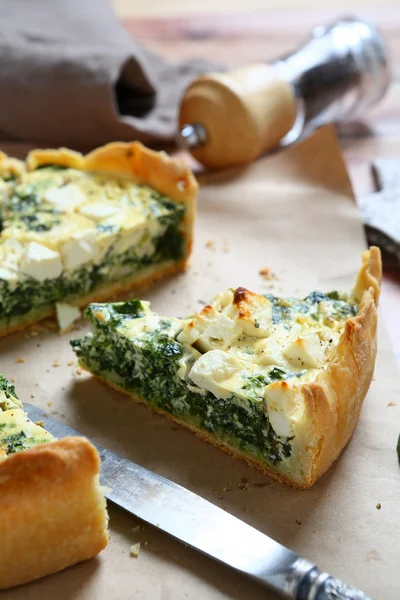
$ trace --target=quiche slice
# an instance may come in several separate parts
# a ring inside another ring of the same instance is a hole
[[[50,574],[97,555],[108,544],[106,504],[99,482],[100,459],[95,449],[86,438],[72,437],[57,441],[39,425],[29,420],[15,392],[14,386],[0,374],[0,590]]]
[[[152,282],[160,277],[183,269],[190,253],[197,186],[195,178],[184,164],[161,153],[150,151],[139,143],[110,143],[85,156],[67,149],[31,151],[25,164],[0,152],[0,336],[15,331],[55,313],[55,306],[68,304],[83,306],[92,301],[101,301],[122,290]]]
[[[148,302],[133,300],[123,303],[91,304],[86,311],[93,332],[71,342],[81,365],[106,383],[191,429],[201,437],[233,455],[244,459],[274,478],[300,488],[308,488],[326,471],[350,439],[373,374],[376,351],[377,306],[381,276],[380,250],[373,247],[363,254],[363,263],[353,290],[350,294],[312,292],[305,299],[285,298],[257,294],[242,288],[223,292],[197,314],[187,319],[162,317],[152,312]]]

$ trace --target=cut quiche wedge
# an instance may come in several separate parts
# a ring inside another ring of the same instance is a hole
[[[40,426],[29,420],[15,392],[14,386],[0,374],[0,589],[24,583],[55,572],[97,555],[108,544],[107,517],[105,499],[99,483],[100,459],[93,445],[85,438],[73,437],[57,440]]]
[[[148,302],[133,300],[124,303],[92,304],[85,310],[93,332],[71,342],[81,365],[106,383],[191,429],[201,437],[233,455],[244,459],[274,478],[300,488],[308,488],[327,470],[348,442],[354,429],[373,374],[376,352],[377,307],[381,276],[381,258],[379,249],[373,247],[362,255],[363,263],[351,294],[313,292],[303,299],[283,298],[253,293],[243,288],[223,292],[197,314],[187,319],[162,317],[152,312]]]
[[[63,148],[56,150],[34,150],[28,155],[26,163],[0,154],[0,335],[5,335],[54,314],[57,302],[83,306],[92,301],[101,301],[120,291],[152,282],[160,277],[184,269],[191,250],[197,182],[189,169],[179,161],[168,157],[165,153],[151,151],[137,142],[129,143],[112,143],[97,149],[86,156]]]

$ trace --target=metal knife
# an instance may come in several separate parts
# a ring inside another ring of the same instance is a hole
[[[237,518],[183,487],[130,461],[93,442],[101,458],[101,484],[112,491],[105,494],[109,500],[148,523],[162,530],[191,547],[251,578],[285,598],[293,600],[370,600],[365,594],[318,570],[315,564],[303,558]],[[57,438],[82,435],[33,405],[24,403],[25,410],[32,421],[42,421],[44,428]]]

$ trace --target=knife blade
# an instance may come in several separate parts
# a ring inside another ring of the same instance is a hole
[[[106,497],[115,504],[150,524],[162,530],[187,545],[253,579],[284,597],[293,600],[370,600],[364,593],[349,586],[325,573],[321,573],[314,563],[300,556],[217,506],[179,485],[135,463],[104,448],[91,440],[101,457],[101,484],[107,488]],[[57,438],[83,435],[31,404],[25,402],[24,407],[30,420],[43,422],[43,427]]]

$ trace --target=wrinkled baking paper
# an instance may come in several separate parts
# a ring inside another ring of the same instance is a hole
[[[197,439],[193,434],[112,391],[68,363],[75,359],[68,343],[71,334],[60,336],[54,330],[29,338],[25,332],[2,339],[0,372],[15,379],[20,398],[38,405],[101,444],[189,488],[318,564],[321,568],[362,589],[374,599],[398,600],[400,579],[398,566],[400,474],[395,448],[400,426],[400,405],[398,376],[387,335],[381,328],[376,373],[353,438],[340,459],[309,491],[299,491],[272,481],[258,471]],[[242,170],[202,177],[199,199],[195,250],[191,268],[184,274],[161,284],[158,289],[145,294],[161,314],[182,316],[197,310],[219,290],[241,285],[257,291],[305,295],[309,290],[349,289],[360,264],[360,253],[366,244],[347,173],[333,129],[327,127],[297,147],[269,156]],[[258,600],[276,597],[253,582],[199,554],[111,505],[110,546],[98,557],[53,576],[4,593],[8,600],[121,600],[246,599]],[[268,267],[279,279],[267,281],[260,276],[259,270]],[[130,557],[130,547],[138,541],[142,544],[138,558]],[[237,553],[241,552],[241,539],[237,539]],[[85,332],[83,324],[75,335]]]

